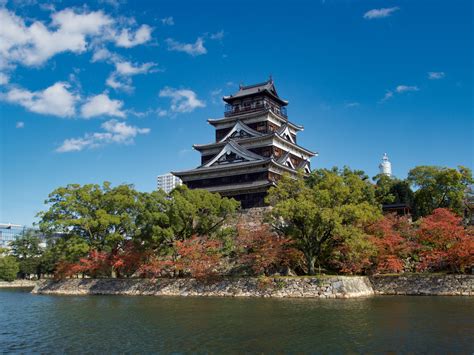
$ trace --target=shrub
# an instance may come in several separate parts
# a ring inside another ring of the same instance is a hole
[[[15,280],[20,270],[19,269],[19,265],[18,263],[13,256],[6,256],[4,257],[0,257],[0,279],[6,281],[10,282]]]

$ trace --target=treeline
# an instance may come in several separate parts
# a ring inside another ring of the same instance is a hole
[[[250,231],[249,226],[237,225],[235,216],[240,203],[203,190],[190,190],[182,186],[167,194],[162,191],[148,193],[138,192],[130,185],[70,185],[54,190],[45,202],[49,209],[40,213],[38,226],[47,239],[43,241],[32,231],[12,243],[11,255],[0,258],[0,279],[10,279],[18,274],[22,277],[53,275],[57,278],[81,276],[98,277],[210,277],[224,275],[314,274],[319,272],[354,274],[445,271],[460,273],[471,272],[474,261],[474,233],[462,223],[463,204],[466,189],[472,182],[471,172],[467,168],[447,169],[432,167],[419,167],[412,170],[405,181],[378,176],[374,185],[363,172],[348,169],[314,170],[308,178],[295,179],[285,176],[269,193],[267,201],[272,208],[267,217],[268,225]],[[382,203],[403,202],[401,198],[409,198],[416,213],[415,222],[406,216],[382,215]]]

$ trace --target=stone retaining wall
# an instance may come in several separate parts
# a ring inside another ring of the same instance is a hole
[[[155,295],[178,296],[219,296],[242,297],[284,297],[293,298],[297,297],[338,298],[347,298],[369,296],[374,295],[369,279],[361,276],[352,277],[336,276],[334,277],[311,277],[289,278],[285,277],[265,278],[244,278],[226,279],[210,282],[199,281],[194,279],[158,279],[154,280],[142,279],[71,279],[59,281],[41,281],[32,292],[39,294],[85,295],[93,294],[108,295]]]
[[[302,298],[351,298],[378,295],[451,295],[474,296],[474,275],[402,275],[388,276],[360,276],[287,277],[249,278],[229,278],[206,282],[193,279],[70,279],[60,281],[46,280],[40,281],[32,292],[40,294],[85,295],[99,294],[104,295],[139,295],[194,296],[259,297]]]
[[[386,295],[459,295],[474,296],[474,275],[448,275],[426,274],[416,274],[412,275],[388,275],[372,276],[370,279],[372,283],[375,294]]]
[[[27,280],[16,280],[12,282],[0,281],[0,288],[32,288],[36,286],[37,281]]]

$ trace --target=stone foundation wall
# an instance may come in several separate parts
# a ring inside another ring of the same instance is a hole
[[[350,298],[377,295],[451,295],[474,296],[474,275],[398,275],[394,276],[374,276],[370,277],[358,276],[287,277],[247,278],[230,278],[211,281],[202,281],[191,279],[72,279],[57,281],[45,280],[38,282],[32,292],[41,294],[82,295],[135,295],[192,296],[255,297],[304,298]]]
[[[0,281],[0,288],[32,288],[36,286],[37,282],[38,281],[26,280],[16,280],[12,282]]]
[[[412,275],[388,275],[372,276],[370,279],[372,283],[375,294],[384,295],[459,295],[474,296],[474,275],[448,275],[426,274],[416,274]]]
[[[216,296],[239,297],[284,297],[293,298],[297,297],[310,298],[347,298],[369,296],[374,295],[369,279],[365,277],[351,277],[337,276],[335,277],[311,277],[289,278],[285,277],[265,278],[244,278],[226,279],[210,282],[199,281],[194,279],[157,279],[153,280],[143,279],[70,279],[59,281],[41,281],[32,292],[39,294],[79,295],[146,295],[169,296]]]

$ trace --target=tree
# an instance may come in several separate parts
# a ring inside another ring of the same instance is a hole
[[[376,253],[373,261],[375,272],[380,273],[397,273],[405,271],[414,271],[410,269],[413,262],[410,257],[417,247],[415,239],[415,230],[407,216],[398,216],[394,214],[386,215],[386,216],[368,228],[369,233],[372,234],[371,241],[376,248]]]
[[[33,274],[40,278],[41,272],[41,264],[43,251],[40,245],[41,244],[41,240],[36,231],[29,229],[25,233],[15,240],[10,243],[12,255],[16,258],[19,263],[21,277],[24,278]]]
[[[328,265],[328,259],[336,246],[346,243],[355,231],[363,231],[364,227],[380,218],[381,212],[375,198],[374,188],[364,173],[360,171],[353,171],[348,168],[340,170],[333,168],[332,170],[322,169],[313,171],[305,181],[300,174],[298,180],[284,175],[275,188],[271,188],[267,200],[273,207],[271,214],[273,218],[273,224],[280,232],[291,238],[294,246],[304,254],[308,274],[314,275],[316,263],[319,267]]]
[[[222,257],[221,251],[222,247],[222,243],[220,241],[211,239],[205,236],[192,236],[192,237],[182,241],[175,241],[175,248],[178,255],[174,264],[175,270],[184,274],[188,274],[195,278],[209,278],[218,275]]]
[[[373,178],[375,182],[375,196],[378,202],[383,205],[388,204],[405,204],[412,207],[413,201],[413,193],[408,182],[404,180],[400,180],[383,174],[379,174]]]
[[[2,280],[10,282],[15,280],[19,271],[19,265],[14,256],[4,256],[4,257],[0,257],[0,280]]]
[[[419,266],[419,270],[430,270],[435,271],[444,270],[448,270],[452,272],[467,272],[474,264],[474,237],[462,224],[462,218],[446,209],[435,209],[431,215],[422,219],[417,233],[418,241],[420,244],[420,256],[421,262]]]
[[[107,181],[102,186],[91,184],[84,185],[72,184],[54,190],[49,196],[45,203],[50,205],[47,211],[39,213],[40,221],[40,228],[47,233],[66,233],[77,237],[86,242],[90,249],[101,251],[109,251],[127,238],[131,238],[135,232],[135,219],[137,198],[138,194],[131,185],[122,185],[112,188]]]
[[[414,215],[417,218],[429,215],[437,208],[447,208],[453,211],[458,215],[462,215],[464,211],[464,206],[463,202],[468,185],[473,183],[472,173],[470,169],[460,166],[456,169],[433,166],[419,166],[409,171],[407,181],[416,188],[414,196]]]
[[[265,274],[268,275],[274,272],[280,272],[284,268],[291,268],[297,266],[298,262],[301,258],[301,252],[295,249],[291,245],[291,240],[271,232],[268,226],[263,226],[255,230],[249,230],[244,226],[238,226],[238,233],[236,239],[237,258],[239,265],[244,266],[251,269],[254,274],[259,275]]]

